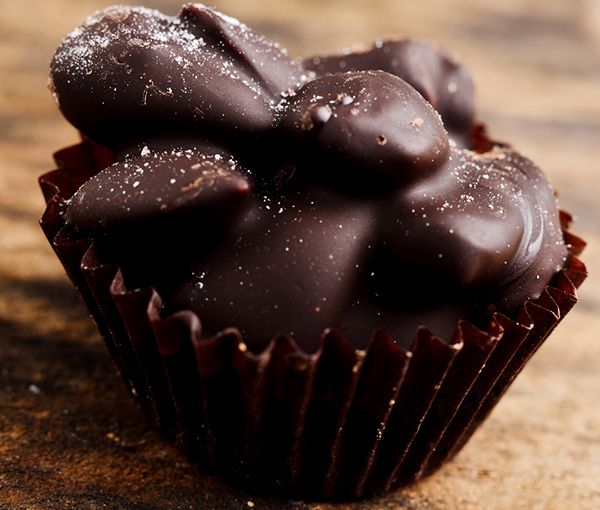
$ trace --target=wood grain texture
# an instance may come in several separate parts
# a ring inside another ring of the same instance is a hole
[[[600,261],[600,203],[597,197],[600,177],[597,151],[600,139],[600,3],[596,0],[431,0],[415,2],[353,0],[219,1],[218,7],[278,39],[297,56],[333,50],[385,36],[420,36],[456,50],[476,76],[479,112],[497,138],[508,140],[540,165],[560,191],[561,204],[578,216],[575,231],[590,243],[584,255],[592,274],[580,291],[581,302],[538,353],[491,416],[460,455],[437,474],[414,487],[377,499],[342,505],[289,502],[260,498],[237,490],[197,470],[153,432],[117,377],[102,343],[37,225],[44,203],[36,183],[37,176],[52,166],[50,153],[77,140],[76,132],[62,119],[46,90],[47,64],[60,39],[92,11],[110,3],[92,0],[31,0],[27,2],[3,2],[0,23],[0,509],[247,509],[373,510],[386,509],[600,509],[600,410],[596,404],[600,390],[600,278],[594,272]],[[175,14],[177,3],[153,0],[145,3]]]

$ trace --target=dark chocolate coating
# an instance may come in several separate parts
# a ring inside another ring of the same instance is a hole
[[[446,128],[459,144],[469,135],[473,125],[475,112],[473,79],[467,69],[447,52],[420,40],[407,39],[399,41],[378,41],[368,50],[339,55],[315,56],[304,60],[305,67],[314,71],[319,75],[351,71],[370,70],[382,70],[402,78],[416,89],[441,115]]]
[[[327,159],[326,172],[339,173],[336,178],[348,179],[354,177],[358,186],[363,187],[381,181],[383,185],[396,185],[400,183],[424,179],[440,167],[448,158],[449,142],[438,113],[408,84],[396,76],[380,71],[365,71],[328,75],[311,81],[287,100],[288,104],[279,126],[280,131],[304,149],[310,146],[311,158]]]
[[[65,214],[65,221],[68,226],[83,233],[124,231],[129,232],[150,225],[155,231],[158,224],[170,225],[184,221],[197,227],[218,221],[223,224],[239,210],[250,193],[250,183],[246,172],[237,170],[238,164],[231,154],[213,147],[176,148],[159,151],[143,146],[139,154],[112,165],[102,171],[83,185],[70,202]]]
[[[537,297],[555,272],[563,266],[566,254],[552,191],[540,170],[528,160],[507,149],[481,155],[453,149],[442,173],[413,186],[401,187],[393,194],[356,198],[324,187],[311,187],[263,202],[259,199],[233,231],[229,239],[195,266],[194,277],[187,277],[173,290],[166,291],[173,309],[192,308],[202,317],[205,335],[215,334],[227,323],[238,326],[252,351],[263,349],[276,332],[291,333],[303,348],[314,351],[318,346],[319,334],[326,326],[340,329],[356,348],[365,348],[374,329],[382,327],[408,349],[418,326],[425,325],[442,338],[451,336],[459,318],[483,325],[494,309],[512,314],[526,299]]]
[[[221,330],[224,324],[236,326],[241,331],[248,346],[254,353],[264,348],[276,332],[290,333],[306,351],[317,350],[321,333],[327,328],[343,326],[340,322],[361,283],[364,261],[374,246],[371,242],[376,229],[377,211],[371,204],[354,201],[326,189],[314,189],[284,197],[281,201],[257,199],[243,221],[234,227],[229,238],[204,259],[198,260],[193,271],[194,277],[187,276],[171,290],[164,289],[168,305],[175,310],[183,306],[197,312],[202,319],[203,333],[209,336]],[[353,332],[349,332],[357,346],[366,346],[371,332],[361,339]]]
[[[63,41],[54,56],[51,65],[51,85],[62,113],[77,128],[91,138],[114,148],[119,148],[134,136],[141,138],[157,133],[182,132],[206,136],[219,134],[220,138],[231,138],[267,131],[271,126],[275,106],[282,91],[303,84],[307,72],[280,47],[237,21],[199,4],[190,4],[183,7],[179,17],[171,17],[150,9],[135,7],[111,7],[91,17]]]
[[[304,350],[315,351],[324,328],[337,327],[358,350],[366,347],[375,328],[384,328],[402,345],[409,348],[418,326],[427,326],[438,336],[449,337],[460,318],[482,326],[496,309],[511,315],[527,299],[536,298],[567,258],[554,195],[540,169],[508,147],[496,147],[483,154],[464,149],[473,123],[472,81],[462,66],[418,40],[382,43],[367,52],[306,62],[323,75],[302,86],[302,68],[279,49],[237,22],[201,6],[187,6],[176,19],[141,8],[112,8],[94,17],[65,40],[53,61],[53,77],[63,113],[87,134],[116,148],[118,161],[84,184],[67,204],[64,218],[72,236],[92,237],[103,257],[120,265],[129,285],[153,285],[164,299],[166,313],[186,309],[198,313],[206,339],[227,327],[238,327],[251,351],[260,352],[277,333],[292,334]],[[449,139],[433,105],[437,109],[457,143]],[[375,69],[331,74],[339,69]]]
[[[471,299],[506,312],[513,311],[528,298],[537,297],[554,274],[563,266],[567,252],[564,245],[553,191],[543,173],[529,160],[510,149],[497,148],[483,155],[453,148],[447,165],[438,177],[404,190],[395,199],[387,210],[382,230],[382,240],[387,259],[397,268],[400,259],[402,269],[396,271],[400,278],[396,281],[389,272],[385,280],[392,290],[413,271],[426,271],[439,287],[468,293]]]

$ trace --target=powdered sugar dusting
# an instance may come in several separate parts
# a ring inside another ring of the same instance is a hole
[[[204,44],[202,40],[195,37],[181,28],[181,23],[179,19],[164,14],[157,10],[143,7],[134,7],[119,5],[114,5],[93,14],[86,18],[83,24],[73,30],[64,40],[54,56],[53,67],[76,75],[80,73],[91,74],[97,64],[96,58],[98,49],[107,49],[111,43],[120,40],[126,40],[130,45],[155,49],[170,42],[184,43],[189,45],[190,51],[198,49]],[[143,37],[138,37],[143,29]]]

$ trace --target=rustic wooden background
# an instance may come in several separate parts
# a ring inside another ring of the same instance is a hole
[[[600,293],[599,169],[600,123],[600,0],[424,0],[418,1],[372,0],[229,0],[215,1],[220,8],[276,38],[297,55],[333,50],[385,36],[418,36],[432,39],[457,51],[476,76],[479,112],[497,138],[509,140],[543,167],[561,193],[561,203],[579,217],[575,229],[591,244],[584,255],[592,274],[581,290],[581,302],[533,360],[488,421],[456,460],[422,484],[383,498],[348,505],[306,504],[255,498],[202,474],[154,434],[115,374],[104,347],[37,225],[44,204],[35,177],[51,167],[51,152],[77,140],[76,132],[61,118],[46,89],[47,65],[60,39],[92,11],[109,3],[98,0],[0,0],[0,355],[0,509],[274,509],[340,510],[345,509],[600,509]],[[175,14],[177,2],[147,1],[149,5]]]

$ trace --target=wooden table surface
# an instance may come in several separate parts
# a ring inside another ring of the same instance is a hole
[[[478,86],[478,110],[497,138],[508,140],[541,165],[560,192],[561,204],[578,216],[575,230],[590,242],[584,256],[592,274],[580,290],[581,301],[537,355],[466,449],[439,473],[417,486],[377,499],[341,505],[286,502],[254,497],[202,474],[152,431],[115,373],[104,346],[36,223],[44,204],[35,177],[52,167],[51,152],[77,140],[76,132],[61,118],[46,89],[48,61],[59,40],[90,12],[109,3],[95,0],[1,1],[0,32],[0,509],[278,509],[340,510],[345,509],[600,509],[600,280],[596,268],[600,259],[600,217],[598,149],[600,145],[600,2],[596,0],[423,0],[419,2],[359,0],[219,1],[218,6],[284,43],[293,54],[304,55],[368,42],[380,36],[419,36],[434,40],[457,51],[472,70]],[[146,3],[175,14],[178,4],[164,0]]]

